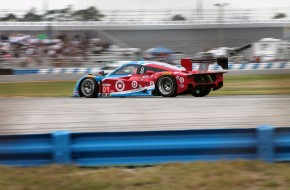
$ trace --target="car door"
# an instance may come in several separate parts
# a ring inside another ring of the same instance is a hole
[[[120,68],[113,72],[105,78],[103,79],[102,83],[102,87],[101,92],[102,96],[108,96],[124,94],[126,92],[130,92],[128,91],[132,90],[132,82],[130,79],[132,76],[133,75],[137,73],[137,70],[139,66],[138,64],[129,64]],[[133,87],[135,87],[134,84]]]
[[[138,92],[143,92],[146,87],[147,83],[145,79],[146,78],[145,69],[146,67],[141,65],[135,64],[131,64],[133,65],[126,65],[123,67],[117,70],[111,74],[102,81],[102,87],[101,92],[102,96],[136,96],[141,95],[143,94]]]

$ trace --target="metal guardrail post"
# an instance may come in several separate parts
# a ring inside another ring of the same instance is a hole
[[[57,131],[52,134],[52,138],[54,146],[53,153],[53,162],[57,164],[68,164],[72,163],[71,152],[70,147],[71,141],[70,132],[66,131]]]
[[[274,159],[274,129],[272,126],[266,125],[262,125],[257,128],[257,140],[258,140],[257,144],[257,148],[258,158],[263,161],[267,162],[272,163]]]

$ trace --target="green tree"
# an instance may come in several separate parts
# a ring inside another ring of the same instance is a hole
[[[173,21],[180,21],[185,20],[187,19],[183,16],[179,14],[174,15],[171,19]]]
[[[73,13],[72,16],[76,19],[74,20],[85,21],[98,21],[103,17],[105,16],[103,15],[93,6],[90,7],[86,9],[80,10],[79,10]]]
[[[11,13],[10,13],[6,15],[2,18],[0,18],[1,21],[18,21],[18,20],[17,16]]]
[[[42,21],[42,15],[40,15],[36,14],[36,10],[37,9],[33,8],[31,9],[24,15],[22,19],[19,20],[23,21]]]
[[[273,18],[274,19],[278,19],[285,18],[288,16],[286,14],[282,13],[277,13]]]
[[[68,6],[67,7],[63,9],[59,9],[49,10],[43,15],[43,19],[46,20],[53,21],[57,20],[55,21],[64,21],[71,20],[72,12],[72,6],[70,5]]]

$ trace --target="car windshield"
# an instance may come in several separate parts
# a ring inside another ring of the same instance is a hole
[[[136,74],[137,72],[138,65],[127,65],[121,68],[112,74],[119,75],[125,75]]]

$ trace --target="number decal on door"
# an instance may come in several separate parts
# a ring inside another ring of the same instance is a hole
[[[102,91],[102,93],[110,93],[110,86],[103,86]]]

